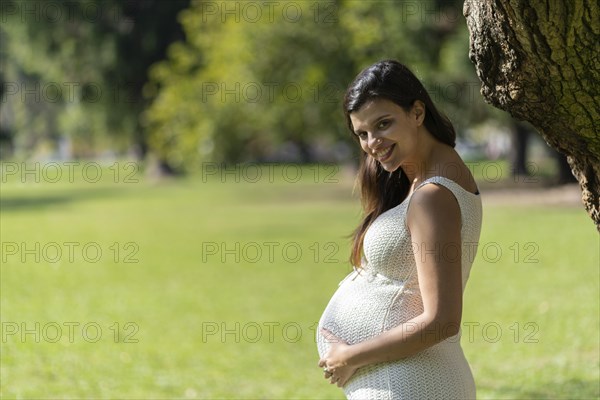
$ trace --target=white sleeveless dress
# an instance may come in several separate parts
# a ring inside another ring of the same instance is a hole
[[[319,332],[322,326],[349,344],[362,342],[411,319],[423,313],[423,307],[411,238],[406,225],[406,215],[411,195],[397,206],[381,214],[369,227],[365,236],[363,248],[362,270],[356,269],[342,280],[320,319],[317,331],[317,347],[321,358],[330,346]],[[470,368],[461,348],[460,333],[414,355],[397,361],[374,364],[358,369],[343,388],[348,399],[363,399],[367,400],[384,399],[461,399],[475,399],[475,384]],[[448,178],[437,176],[426,180],[415,190],[428,183],[440,185],[450,190],[457,199],[461,211],[462,267],[462,286],[464,291],[479,239],[482,219],[482,209],[480,196],[469,192]]]

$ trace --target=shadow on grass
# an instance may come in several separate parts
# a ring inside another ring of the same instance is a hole
[[[0,210],[2,213],[11,212],[34,211],[68,205],[75,202],[107,197],[111,197],[123,193],[123,190],[108,188],[95,188],[91,189],[63,191],[59,193],[38,195],[34,194],[22,195],[2,195],[0,198]]]
[[[502,393],[502,398],[513,399],[567,399],[571,400],[596,399],[600,398],[600,382],[596,380],[588,380],[573,379],[566,381],[562,381],[540,383],[539,388],[535,390],[507,386],[492,388],[497,393]]]

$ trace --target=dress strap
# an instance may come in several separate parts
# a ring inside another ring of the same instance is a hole
[[[465,189],[456,182],[448,178],[441,176],[435,176],[427,179],[418,185],[413,192],[413,193],[418,189],[428,183],[432,183],[439,184],[447,188],[458,198],[459,194],[466,193],[474,196],[478,196],[480,194],[478,188],[475,193],[470,192]],[[460,193],[456,193],[454,189],[458,189]]]
[[[442,176],[435,176],[429,178],[422,182],[417,186],[413,192],[417,190],[421,187],[429,183],[441,183],[440,181],[445,181],[444,183],[451,182],[449,183],[455,184],[455,182],[449,179]],[[442,186],[447,186],[443,184],[443,183],[442,183]]]

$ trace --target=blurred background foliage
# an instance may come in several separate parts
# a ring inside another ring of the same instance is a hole
[[[460,126],[480,122],[490,112],[477,95],[476,76],[468,58],[468,34],[460,12],[461,1],[430,3],[431,15],[419,8],[407,9],[407,2],[299,2],[279,3],[260,18],[258,8],[240,6],[237,14],[224,14],[225,4],[195,2],[180,16],[187,38],[185,44],[174,44],[167,59],[151,68],[149,87],[156,100],[145,114],[151,143],[172,166],[189,165],[207,158],[234,162],[270,159],[286,143],[291,144],[299,161],[312,161],[319,157],[315,144],[321,149],[342,150],[325,156],[338,161],[348,153],[334,143],[350,143],[341,109],[341,100],[345,87],[361,69],[379,59],[396,58],[410,65],[434,92],[440,105],[451,113]],[[451,92],[452,99],[444,95]]]
[[[358,148],[352,142],[342,117],[341,101],[346,86],[360,70],[380,59],[395,58],[410,66],[457,127],[462,152],[487,145],[487,156],[498,157],[509,147],[505,137],[514,129],[509,116],[484,103],[479,93],[480,84],[468,56],[468,32],[462,12],[462,0],[411,1],[279,1],[275,2],[130,0],[28,1],[11,0],[2,2],[1,53],[2,107],[0,111],[1,159],[123,157],[151,160],[168,173],[187,172],[207,161],[234,162],[265,161],[312,162],[345,162],[354,159]],[[470,156],[486,156],[485,150]]]
[[[137,1],[104,0],[60,1],[9,1],[2,1],[0,38],[2,50],[0,72],[2,83],[2,107],[0,113],[2,157],[31,158],[38,154],[54,154],[61,158],[78,158],[93,157],[106,152],[120,153],[135,152],[138,157],[145,157],[147,150],[145,133],[140,124],[139,115],[150,104],[142,95],[142,89],[147,80],[147,69],[154,63],[164,58],[169,44],[184,37],[176,18],[177,13],[189,5],[188,1],[141,0]]]

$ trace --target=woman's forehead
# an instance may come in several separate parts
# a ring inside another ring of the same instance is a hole
[[[394,114],[403,109],[387,99],[378,98],[367,101],[364,105],[354,112],[350,113],[350,117],[354,126],[365,124],[370,124],[382,116],[388,114]]]

